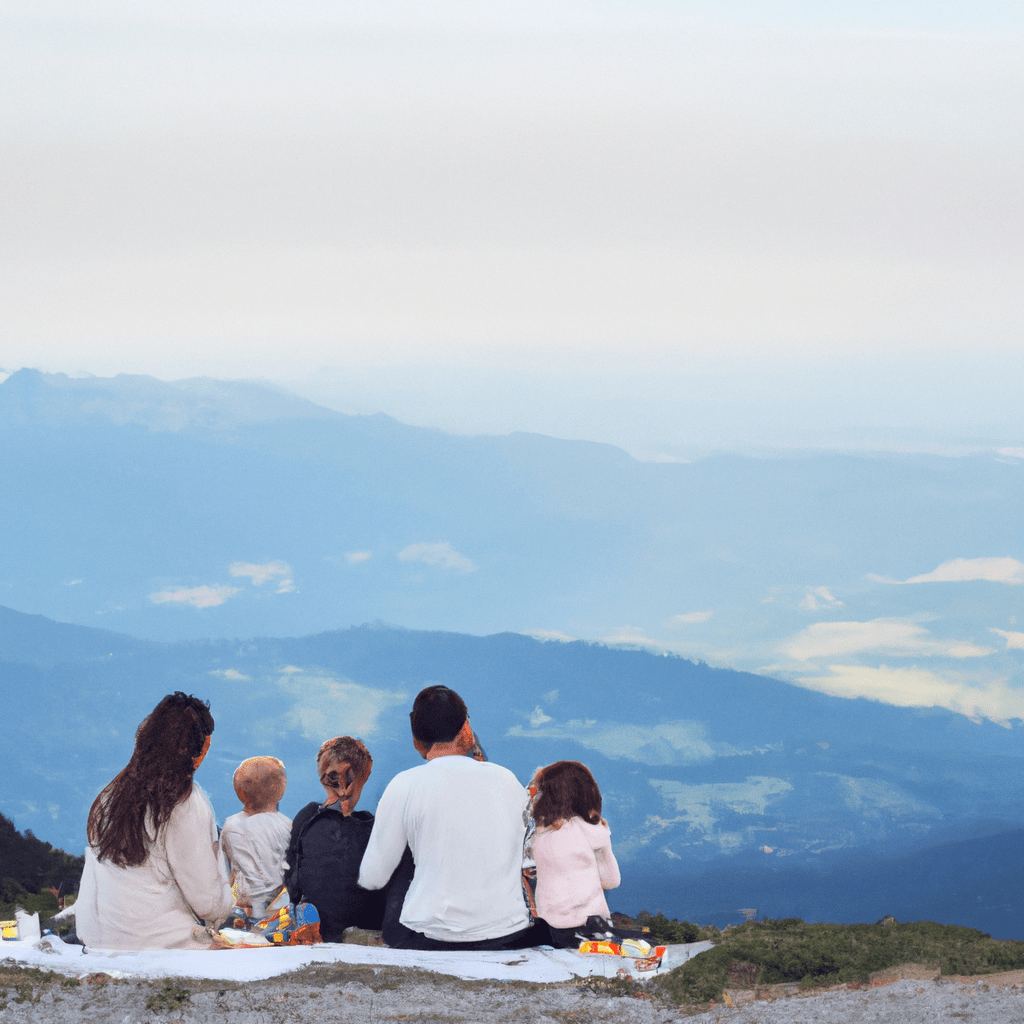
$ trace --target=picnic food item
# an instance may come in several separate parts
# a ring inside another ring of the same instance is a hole
[[[316,944],[322,941],[320,933],[320,919],[316,907],[307,903],[301,902],[297,904],[288,904],[275,911],[271,916],[257,924],[254,930],[263,934],[268,942],[280,945]]]
[[[621,942],[622,951],[622,955],[637,958],[649,957],[651,953],[651,947],[650,943],[643,939],[627,938]]]
[[[620,943],[601,940],[585,940],[580,943],[578,951],[585,954],[598,954],[619,956],[630,959],[632,970],[636,972],[653,972],[659,969],[667,950],[667,946],[659,946],[652,948],[646,940],[627,938]],[[620,968],[619,974],[630,974],[626,968]]]
[[[659,956],[650,956],[650,957],[634,959],[632,967],[635,971],[644,972],[656,971],[660,966],[663,959]]]
[[[580,953],[614,955],[619,956],[623,955],[621,946],[613,942],[602,940],[585,940],[580,943],[578,950]]]
[[[252,927],[254,923],[244,908],[240,907],[236,904],[232,909],[224,926],[237,930],[248,930]]]

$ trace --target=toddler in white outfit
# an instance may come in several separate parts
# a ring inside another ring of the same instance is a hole
[[[286,773],[284,764],[275,757],[261,756],[247,759],[235,771],[233,780],[235,792],[243,804],[243,810],[225,820],[220,838],[221,848],[227,858],[231,871],[231,880],[237,890],[239,907],[250,907],[250,917],[257,921],[265,915],[266,907],[282,886],[285,869],[285,854],[290,840],[292,821],[277,809],[286,788]]]

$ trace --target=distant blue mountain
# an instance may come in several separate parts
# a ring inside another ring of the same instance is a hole
[[[64,661],[102,660],[113,656],[162,650],[163,645],[152,641],[141,640],[108,630],[55,622],[41,615],[28,615],[0,606],[0,637],[2,641],[1,659],[10,662],[24,662],[47,668]]]
[[[91,798],[126,762],[135,726],[165,692],[180,688],[210,697],[218,724],[212,754],[200,773],[222,818],[235,807],[229,773],[241,758],[259,752],[281,755],[292,771],[285,809],[293,811],[318,792],[311,757],[322,738],[344,731],[363,736],[374,750],[375,772],[363,799],[372,807],[389,776],[414,763],[405,711],[420,686],[441,680],[463,691],[489,754],[526,780],[538,764],[575,756],[594,766],[626,874],[618,906],[701,918],[736,906],[853,919],[905,914],[1006,928],[1023,917],[1017,896],[998,902],[1020,861],[1022,759],[1020,586],[1024,585],[1024,461],[1019,450],[962,458],[826,455],[780,459],[710,458],[690,464],[642,463],[611,446],[532,435],[461,437],[404,425],[386,416],[343,416],[258,382],[69,377],[21,369],[0,384],[0,685],[7,728],[0,812],[58,846],[80,851]],[[948,711],[834,698],[778,679],[820,688],[872,693],[906,703],[978,704],[974,720]]]
[[[510,767],[525,784],[536,766],[575,757],[591,765],[601,787],[625,881],[612,905],[629,912],[643,908],[724,925],[739,907],[757,907],[764,915],[874,921],[884,914],[983,925],[1021,938],[1018,891],[1005,889],[1022,868],[1021,844],[1005,838],[1024,829],[1022,726],[1006,728],[940,710],[902,709],[871,701],[838,699],[767,678],[643,652],[585,643],[545,642],[512,633],[481,637],[371,625],[301,637],[156,643],[50,622],[4,609],[0,616],[0,681],[5,697],[7,756],[0,812],[71,853],[82,850],[87,809],[97,791],[128,761],[135,727],[163,694],[179,688],[209,698],[217,725],[211,752],[197,778],[210,793],[220,820],[236,809],[230,774],[241,759],[261,752],[282,757],[290,772],[283,809],[290,814],[318,794],[314,755],[323,738],[346,732],[363,737],[375,757],[363,804],[372,809],[388,779],[419,761],[409,741],[407,711],[423,685],[441,681],[462,693],[490,758]]]
[[[934,673],[955,688],[1021,685],[1018,609],[1024,554],[1018,509],[1024,505],[1024,459],[995,454],[965,458],[826,455],[782,459],[710,458],[690,464],[641,463],[613,446],[523,434],[496,437],[461,437],[401,424],[385,416],[343,416],[263,384],[202,379],[166,383],[145,377],[83,378],[21,370],[0,384],[0,520],[7,542],[0,546],[0,602],[16,609],[162,641],[215,636],[301,635],[380,619],[412,628],[486,634],[509,630],[666,648],[715,664],[819,681],[857,666]],[[925,576],[951,559],[1008,558],[1006,579],[893,585]],[[837,646],[827,628],[838,621],[875,624]],[[1014,718],[997,696],[987,714]]]
[[[683,907],[690,920],[722,926],[739,921],[739,908],[756,908],[760,917],[798,917],[808,921],[871,922],[890,914],[900,921],[930,920],[976,928],[1002,939],[1024,939],[1024,892],[1020,886],[1024,832],[1019,829],[898,854],[862,849],[824,856],[815,864],[758,863],[738,857],[710,866],[696,877],[655,873],[626,874],[614,899],[624,907],[641,906],[652,910]]]

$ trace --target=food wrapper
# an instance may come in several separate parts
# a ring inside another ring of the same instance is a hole
[[[230,912],[224,926],[231,929],[242,931],[247,931],[252,928],[254,922],[244,908],[237,905],[235,905]]]
[[[651,956],[651,944],[645,940],[633,938],[627,938],[622,941],[621,946],[623,956],[638,958],[645,958]]]
[[[580,943],[578,951],[581,953],[594,954],[600,954],[622,956],[622,949],[619,944],[602,940],[585,940]]]
[[[243,948],[255,948],[271,945],[264,937],[246,930],[237,929],[230,927],[223,927],[213,935],[211,948],[216,949]]]
[[[633,969],[638,972],[647,972],[656,971],[660,966],[663,959],[659,956],[651,956],[647,957],[634,959],[632,965]]]
[[[255,925],[254,931],[264,936],[269,943],[284,945],[315,944],[321,941],[319,926],[319,916],[315,906],[301,901],[298,905],[286,904]]]

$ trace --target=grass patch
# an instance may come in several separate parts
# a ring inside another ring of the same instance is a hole
[[[651,982],[677,1003],[697,1003],[721,999],[724,989],[765,984],[798,983],[805,986],[864,981],[874,972],[916,962],[936,967],[943,974],[984,974],[1024,968],[1024,942],[994,940],[976,929],[925,922],[845,925],[809,923],[793,918],[748,922],[721,933],[714,948]]]
[[[5,1009],[9,1002],[20,1003],[28,1002],[35,1003],[39,1001],[43,992],[50,986],[72,987],[80,983],[76,980],[55,972],[44,971],[34,967],[22,967],[7,959],[0,964],[0,1010]]]
[[[643,983],[631,978],[607,977],[594,975],[583,978],[576,979],[571,983],[579,990],[593,993],[608,998],[632,998],[663,1001],[666,994],[660,990],[653,990],[648,987],[649,983]]]
[[[160,990],[146,999],[145,1009],[155,1012],[166,1011],[175,1011],[180,1009],[191,1000],[191,991],[177,983],[172,979],[166,980]]]

